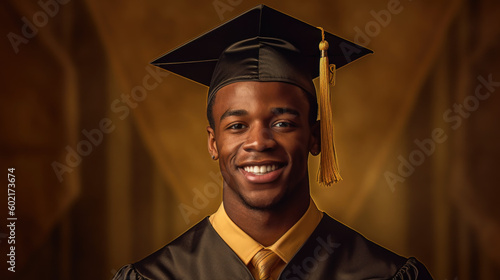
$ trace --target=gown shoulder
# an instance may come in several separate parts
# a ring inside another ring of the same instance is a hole
[[[398,271],[392,279],[393,280],[432,280],[432,277],[428,271],[425,266],[416,259],[410,256],[407,261]]]
[[[130,264],[123,266],[115,275],[112,280],[150,280],[150,278],[148,278],[140,274],[135,268],[133,264]]]

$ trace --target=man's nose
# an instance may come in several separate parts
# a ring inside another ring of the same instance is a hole
[[[276,144],[273,134],[270,128],[266,127],[262,125],[256,125],[251,127],[247,135],[248,136],[243,147],[247,151],[254,151],[261,152],[275,148]]]

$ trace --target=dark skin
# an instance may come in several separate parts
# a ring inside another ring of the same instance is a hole
[[[294,85],[278,82],[249,82],[232,83],[220,89],[217,93],[213,107],[214,127],[207,127],[209,152],[214,158],[219,160],[220,169],[224,179],[223,186],[223,201],[225,210],[232,221],[256,241],[265,246],[269,246],[274,243],[299,220],[308,208],[310,200],[308,170],[308,154],[316,155],[320,153],[319,122],[312,124],[308,120],[309,104],[305,92]]]

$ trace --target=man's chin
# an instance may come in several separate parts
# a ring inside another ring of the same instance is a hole
[[[253,210],[262,211],[270,211],[279,209],[283,204],[283,203],[286,199],[284,194],[279,194],[281,195],[273,196],[265,195],[261,197],[245,197],[242,195],[240,195],[240,198],[244,205],[248,208]]]

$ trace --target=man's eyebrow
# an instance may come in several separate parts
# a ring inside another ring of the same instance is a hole
[[[280,115],[287,114],[291,114],[296,116],[299,117],[300,115],[299,111],[298,111],[294,109],[283,107],[275,107],[277,108],[272,108],[271,111],[274,115]]]
[[[233,110],[229,109],[220,117],[220,121],[221,121],[226,118],[230,116],[241,116],[248,115],[248,112],[246,110],[242,109]]]

